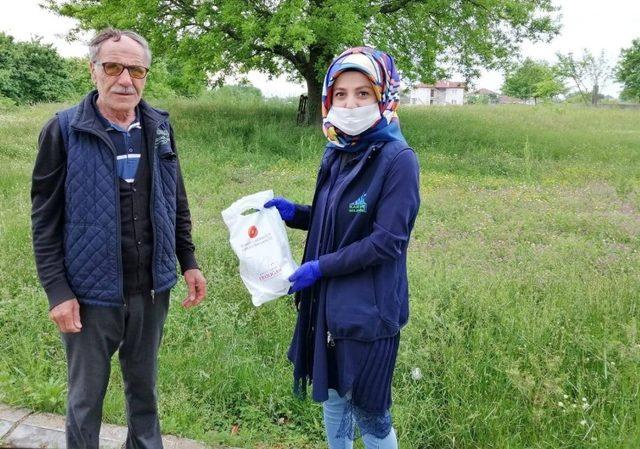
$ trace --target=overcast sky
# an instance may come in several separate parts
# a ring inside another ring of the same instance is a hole
[[[554,62],[556,52],[573,52],[578,55],[586,48],[597,54],[603,49],[612,62],[616,61],[622,48],[629,47],[633,38],[640,38],[640,0],[553,0],[561,8],[562,20],[561,34],[551,44],[523,44],[521,55]],[[27,40],[36,35],[41,36],[45,42],[54,44],[62,56],[82,56],[86,54],[86,46],[81,43],[69,43],[64,40],[65,33],[74,25],[73,20],[59,17],[39,7],[40,0],[0,0],[0,30],[20,40]],[[266,95],[289,96],[298,95],[306,90],[305,86],[288,83],[283,79],[269,80],[267,76],[259,73],[251,73],[248,79]],[[481,78],[475,82],[476,86],[498,91],[503,81],[502,74],[495,72],[484,72]],[[603,90],[606,94],[616,95],[621,87],[611,82]]]

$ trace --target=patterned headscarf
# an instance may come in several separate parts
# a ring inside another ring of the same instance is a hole
[[[396,111],[399,101],[400,78],[395,66],[393,58],[384,52],[373,48],[364,46],[351,48],[345,51],[333,60],[324,79],[322,97],[323,132],[329,141],[329,145],[341,150],[351,152],[359,151],[375,141],[401,141],[405,140],[400,130],[398,117]],[[381,115],[381,119],[370,128],[357,136],[351,136],[343,133],[327,120],[327,116],[332,106],[333,89],[336,79],[347,70],[356,70],[361,72],[369,78],[378,101]]]

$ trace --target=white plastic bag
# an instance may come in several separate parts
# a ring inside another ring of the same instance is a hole
[[[285,227],[279,213],[275,207],[267,208],[262,207],[265,203],[273,198],[273,190],[268,190],[244,197],[234,203],[228,208],[222,212],[222,217],[230,232],[230,243],[240,262],[239,269],[242,280],[252,297],[253,305],[258,306],[287,294],[291,284],[287,279],[298,268],[291,255],[289,243]],[[242,214],[253,209],[258,211],[244,215]]]

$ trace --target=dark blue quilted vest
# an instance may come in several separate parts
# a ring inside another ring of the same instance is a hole
[[[119,183],[116,168],[116,151],[106,133],[100,126],[91,102],[91,93],[80,104],[57,114],[67,153],[67,172],[65,186],[64,260],[68,282],[80,303],[119,307],[124,302],[121,250]],[[141,100],[140,107],[145,133],[154,136],[151,178],[151,198],[150,203],[154,243],[152,270],[153,284],[153,293],[168,290],[177,282],[175,247],[177,160],[170,143],[168,113],[152,108]]]

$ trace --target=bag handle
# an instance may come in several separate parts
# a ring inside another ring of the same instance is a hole
[[[243,213],[250,209],[256,209],[259,211],[264,209],[264,204],[271,199],[273,199],[273,190],[267,190],[246,196],[236,201],[230,206],[222,212],[223,219],[227,223],[235,222],[240,215],[241,217]]]

